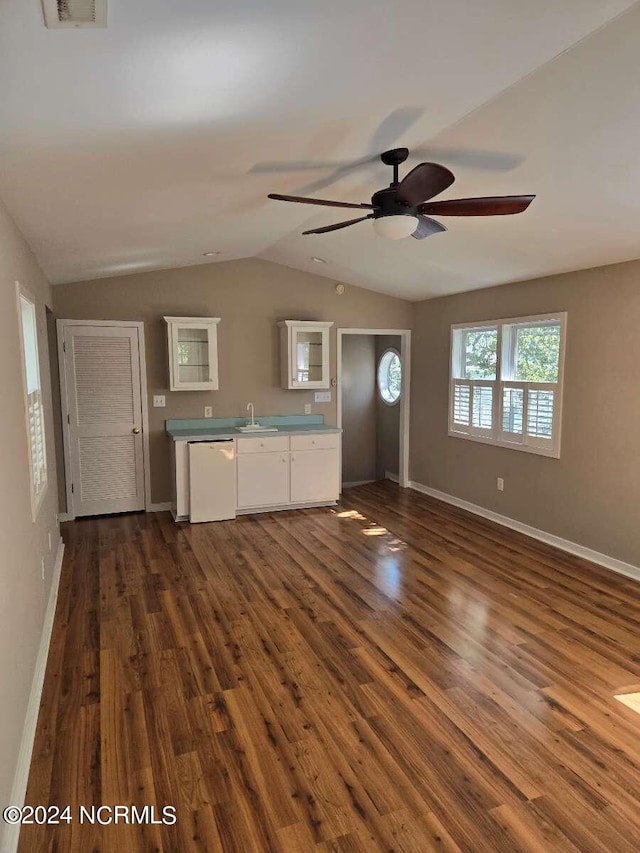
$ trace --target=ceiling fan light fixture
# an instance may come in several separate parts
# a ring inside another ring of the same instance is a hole
[[[403,215],[390,215],[381,217],[374,219],[373,226],[376,233],[380,236],[388,239],[395,240],[403,239],[412,235],[418,226],[419,222],[416,216],[401,214]]]

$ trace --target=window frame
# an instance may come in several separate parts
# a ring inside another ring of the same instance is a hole
[[[380,398],[383,403],[388,406],[394,406],[399,404],[403,391],[403,383],[404,373],[402,367],[402,361],[401,356],[397,349],[393,347],[388,347],[383,351],[378,360],[376,370],[376,387]],[[397,397],[393,400],[387,400],[383,394],[380,385],[380,369],[383,359],[389,354],[395,355],[400,363],[401,374],[400,391]]]
[[[562,416],[564,389],[564,376],[567,324],[567,311],[453,324],[450,335],[448,433],[450,437],[459,438],[554,458],[560,458],[562,431]],[[545,325],[560,325],[560,338],[558,368],[558,379],[556,383],[533,382],[514,379],[517,336],[513,327],[537,327]],[[516,433],[506,432],[503,427],[504,391],[510,388],[525,389],[525,391],[541,391],[553,389],[555,394],[551,440],[526,435],[527,393],[523,393],[523,429],[521,442],[515,439]],[[458,369],[463,362],[462,335],[458,333],[477,329],[497,329],[495,379],[468,379],[459,374],[466,373],[466,369]],[[457,427],[454,419],[455,385],[469,386],[469,420],[472,421],[474,387],[488,385],[493,389],[492,404],[493,422],[490,429],[475,427],[471,423],[464,429]]]
[[[18,282],[16,282],[16,306],[20,351],[25,423],[27,445],[32,521],[36,521],[49,487],[46,428],[45,421],[45,410],[43,396],[41,358],[38,319],[38,304],[33,294]],[[22,315],[22,300],[30,304],[33,309],[37,375],[41,428],[43,463],[42,485],[36,491],[36,482],[33,464],[33,450],[31,442],[30,403],[29,399],[25,340]]]

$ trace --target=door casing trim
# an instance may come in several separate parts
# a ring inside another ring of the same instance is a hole
[[[149,433],[149,423],[144,321],[102,320],[81,320],[59,319],[56,322],[57,332],[59,375],[64,453],[64,471],[65,475],[66,507],[65,520],[72,520],[76,518],[73,503],[71,464],[71,442],[69,426],[66,418],[68,411],[68,392],[66,380],[66,355],[64,351],[64,331],[67,326],[112,326],[133,328],[137,329],[140,372],[140,389],[142,416],[144,485],[145,511],[149,511],[151,504]]]
[[[399,485],[406,489],[409,485],[410,410],[411,368],[411,329],[341,328],[337,329],[337,426],[342,428],[343,410],[343,400],[342,396],[343,386],[342,351],[343,337],[347,335],[397,336],[401,338],[400,356],[402,364],[402,392],[399,403],[400,407],[399,462]],[[341,442],[340,461],[340,490],[342,493],[342,444]]]

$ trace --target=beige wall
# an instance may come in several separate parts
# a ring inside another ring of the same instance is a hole
[[[280,388],[278,319],[314,319],[335,321],[331,331],[331,374],[335,376],[337,327],[410,328],[413,308],[405,301],[347,285],[342,296],[336,294],[334,281],[255,258],[57,286],[53,289],[56,318],[144,320],[145,324],[150,420],[152,498],[155,503],[170,500],[168,440],[164,432],[164,419],[179,417],[202,417],[204,405],[213,405],[214,416],[246,416],[246,402],[254,401],[257,415],[304,413],[304,403],[312,403],[312,412],[323,413],[328,423],[336,423],[335,388],[331,404],[314,404],[312,391],[288,391]],[[214,392],[169,392],[166,330],[163,315],[219,316],[220,391]],[[166,409],[151,409],[153,393],[166,393]]]
[[[371,335],[345,335],[342,339],[342,366],[343,402],[342,421],[343,433],[342,456],[342,475],[344,484],[353,483],[376,479],[377,426],[376,409],[376,360],[375,337]]]
[[[0,412],[0,593],[0,680],[2,699],[0,705],[0,804],[9,803],[31,686],[58,544],[56,469],[52,422],[45,303],[51,302],[51,290],[29,249],[0,201]],[[35,523],[32,519],[28,467],[28,453],[15,281],[18,280],[36,299],[39,330],[40,369],[43,388],[49,476],[49,486]],[[45,557],[45,579],[41,578],[41,557]],[[49,532],[52,539],[51,550],[48,543]],[[3,828],[0,824],[0,848]]]
[[[468,501],[640,567],[640,262],[632,262],[430,300],[415,305],[411,429],[411,479]],[[454,323],[560,311],[568,312],[562,447],[559,460],[448,437],[447,431],[450,324]],[[504,493],[496,491],[496,477],[504,477]]]
[[[399,474],[400,432],[400,401],[393,405],[386,404],[376,390],[376,414],[377,436],[376,461],[378,479],[384,479],[387,472],[397,475]],[[401,336],[376,336],[375,341],[376,348],[375,357],[376,370],[381,357],[387,349],[393,348],[400,354],[401,346]]]

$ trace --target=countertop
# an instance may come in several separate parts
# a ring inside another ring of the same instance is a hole
[[[323,416],[296,416],[260,417],[256,415],[256,421],[264,425],[277,426],[277,431],[261,431],[250,433],[239,432],[235,427],[246,424],[246,419],[184,419],[182,423],[180,419],[168,420],[166,424],[166,432],[175,441],[197,441],[229,439],[239,439],[260,436],[267,436],[336,433],[341,433],[342,429],[324,424]]]

